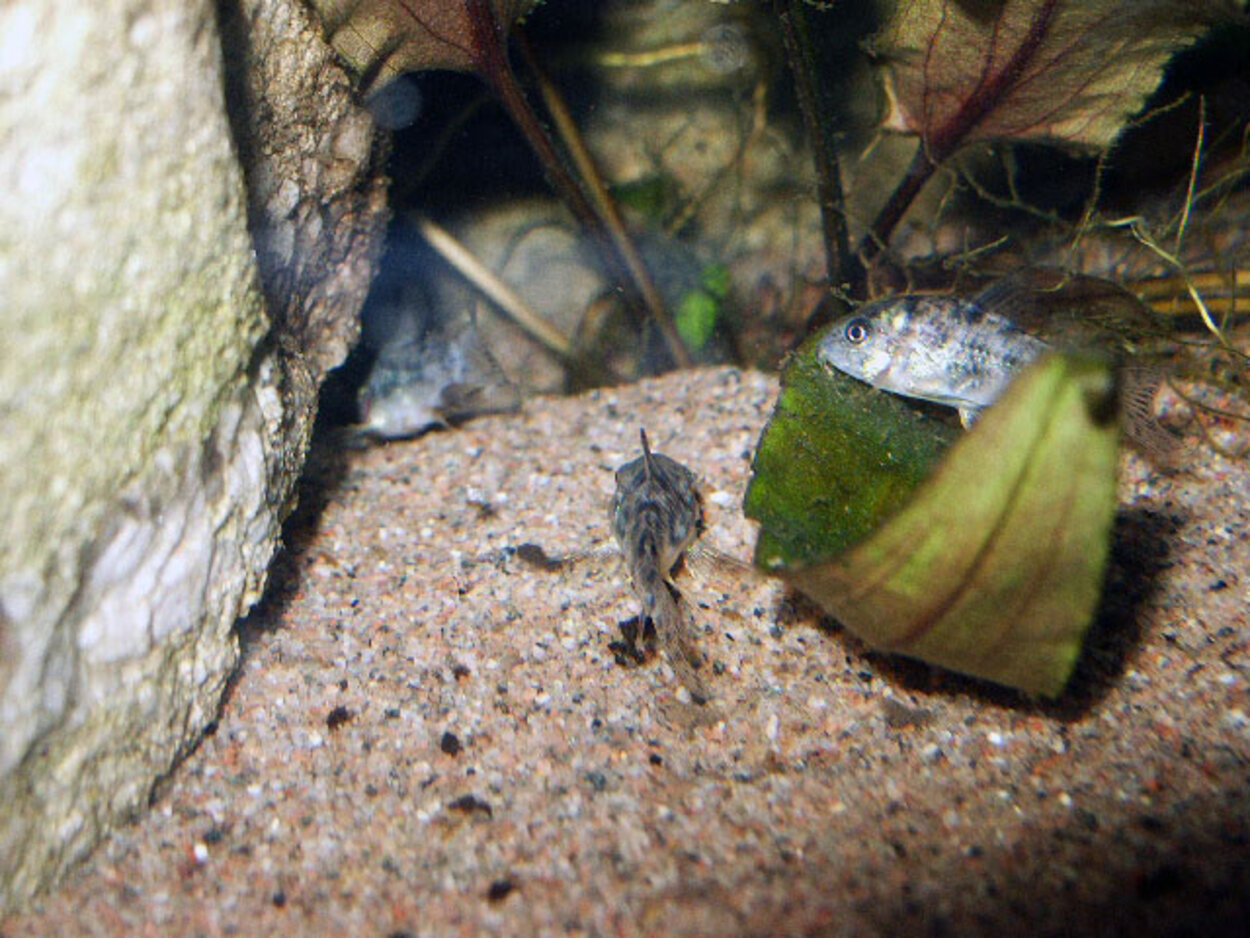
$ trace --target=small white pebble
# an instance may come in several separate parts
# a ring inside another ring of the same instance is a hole
[[[1223,718],[1223,723],[1233,729],[1240,730],[1245,730],[1250,724],[1250,720],[1244,710],[1239,708],[1235,708],[1228,711]]]
[[[728,492],[718,490],[712,492],[707,495],[707,501],[721,508],[728,508],[735,504],[736,500],[735,496]]]
[[[1061,792],[1058,796],[1057,800],[1065,808],[1072,806],[1073,800],[1067,792]]]
[[[998,748],[1002,748],[1005,744],[1005,740],[1001,733],[995,731],[991,731],[986,734],[987,741],[992,745]]]
[[[428,527],[422,527],[419,532],[419,536],[423,539],[428,539],[432,537],[434,532],[432,528]]]
[[[193,852],[196,863],[203,866],[208,860],[208,849],[205,843],[201,842],[196,842],[193,847]]]
[[[771,742],[776,742],[779,735],[780,721],[778,715],[774,713],[769,718],[766,724],[765,733],[767,739]]]

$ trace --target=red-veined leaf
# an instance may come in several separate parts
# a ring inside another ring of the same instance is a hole
[[[874,40],[874,50],[884,61],[890,105],[885,128],[919,134],[935,162],[968,143],[993,139],[1047,141],[1088,149],[1106,148],[1155,89],[1169,57],[1220,18],[1235,14],[1235,6],[1226,0],[898,0],[884,30]]]
[[[310,4],[321,20],[334,47],[350,68],[363,77],[366,91],[377,89],[404,72],[437,69],[461,71],[480,71],[481,51],[474,31],[483,27],[475,18],[482,7],[488,15],[493,12],[495,28],[507,29],[536,4],[535,0],[401,0],[310,0]]]

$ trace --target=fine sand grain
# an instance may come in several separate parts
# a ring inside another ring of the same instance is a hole
[[[640,424],[656,448],[689,465],[706,480],[710,544],[745,559],[755,536],[739,510],[751,454],[777,391],[773,377],[719,368],[569,398],[532,400],[524,411],[364,452],[316,454],[266,600],[241,629],[244,660],[213,731],[163,785],[148,814],[116,832],[61,888],[0,923],[2,935],[496,935],[1245,934],[1250,925],[1250,486],[1246,465],[1201,449],[1190,472],[1165,477],[1126,455],[1122,502],[1104,610],[1068,694],[1052,705],[874,653],[775,583],[684,580],[700,621],[699,646],[715,665],[713,719],[689,703],[661,661],[627,668],[608,647],[637,608],[619,565],[609,561],[555,574],[521,564],[513,549],[530,541],[557,555],[606,542],[613,469],[636,455]]]

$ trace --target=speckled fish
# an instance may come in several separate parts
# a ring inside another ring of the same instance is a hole
[[[616,473],[616,488],[610,508],[612,528],[642,607],[643,616],[650,619],[672,667],[697,703],[704,703],[711,697],[696,671],[703,661],[688,639],[685,616],[669,577],[683,554],[701,533],[703,522],[702,502],[694,472],[667,456],[650,451],[645,431],[641,431],[642,456],[622,466]]]
[[[981,410],[998,399],[1015,375],[1048,348],[1047,343],[1020,329],[1013,321],[992,311],[976,300],[944,295],[901,295],[872,302],[831,326],[819,344],[818,356],[823,363],[877,387],[897,394],[932,401],[957,408],[965,428],[971,425]]]
[[[1124,288],[1108,280],[1041,269],[1028,271],[1003,279],[972,299],[943,295],[903,295],[877,300],[831,326],[820,342],[818,355],[824,363],[879,388],[957,408],[965,428],[972,425],[981,410],[998,399],[1015,375],[1053,345],[1034,333],[1043,333],[1060,347],[1097,348],[1120,362],[1120,412],[1126,437],[1145,455],[1164,468],[1174,463],[1184,447],[1154,416],[1153,400],[1164,379],[1160,368],[1135,361],[1124,338],[1138,331],[1147,334],[1151,326],[1146,306]]]
[[[358,434],[389,440],[414,436],[430,428],[484,414],[516,411],[520,405],[519,394],[487,349],[471,323],[451,332],[444,331],[421,337],[404,337],[383,347],[358,400],[362,419]]]

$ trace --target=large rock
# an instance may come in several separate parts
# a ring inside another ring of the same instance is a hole
[[[320,379],[347,351],[376,256],[385,212],[371,123],[353,104],[349,83],[296,0],[151,0],[13,0],[0,8],[0,279],[5,339],[0,347],[0,909],[20,901],[56,878],[115,822],[145,805],[153,784],[210,724],[238,654],[232,625],[260,594],[307,444]]]

